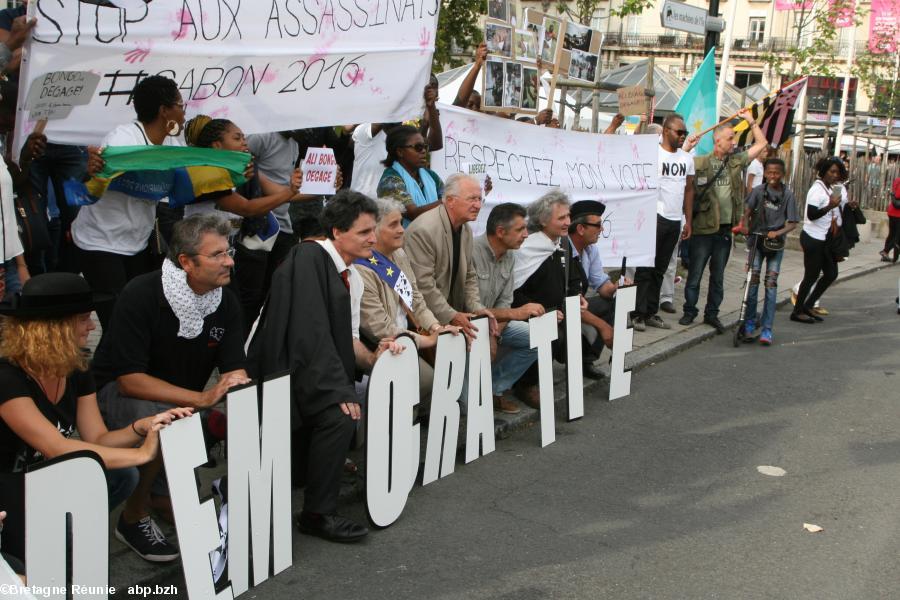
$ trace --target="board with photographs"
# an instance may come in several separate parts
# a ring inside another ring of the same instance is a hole
[[[531,9],[525,9],[523,17],[523,28],[533,32],[537,39],[538,54],[541,58],[543,64],[548,67],[556,67],[559,61],[565,61],[565,65],[569,65],[572,54],[577,55],[575,60],[577,73],[583,75],[596,69],[603,38],[603,33],[583,25],[569,21],[564,22],[558,17],[551,16]],[[567,68],[561,68],[560,72],[566,73]],[[593,82],[593,74],[589,80]],[[592,59],[587,55],[594,55]],[[592,70],[590,65],[594,65]]]
[[[535,64],[526,63],[489,56],[483,70],[483,83],[482,110],[486,112],[534,114],[537,112],[539,95],[539,77],[538,70]]]

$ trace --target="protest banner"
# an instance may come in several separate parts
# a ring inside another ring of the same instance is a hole
[[[62,71],[89,71],[100,76],[100,83],[87,105],[75,106],[67,118],[51,122],[46,132],[52,142],[80,144],[97,143],[110,128],[135,119],[130,92],[140,79],[156,73],[177,81],[189,115],[200,113],[236,122],[246,134],[330,125],[337,119],[343,122],[399,121],[421,115],[422,92],[430,73],[439,3],[435,0],[400,3],[358,2],[347,0],[299,4],[291,0],[260,0],[252,3],[233,0],[159,0],[144,2],[65,0],[37,0],[29,5],[30,13],[38,23],[22,63],[21,81],[30,83],[46,75]],[[19,96],[20,115],[17,139],[22,140],[35,124],[27,116],[27,86],[23,86]]]
[[[478,219],[473,225],[476,235],[482,233],[491,207],[503,202],[515,202],[526,205],[553,188],[561,188],[574,199],[598,199],[605,203],[604,231],[599,242],[602,260],[608,265],[619,264],[624,255],[631,266],[651,266],[654,260],[657,189],[657,155],[658,135],[623,136],[590,134],[535,126],[480,114],[453,106],[440,105],[445,148],[431,154],[431,168],[444,178],[455,172],[468,172],[473,164],[485,164],[485,173],[491,177],[493,189],[486,198]]]
[[[337,173],[337,163],[332,148],[316,148],[310,147],[302,164],[303,179],[300,191],[305,194],[316,195],[333,195],[335,191],[335,185]]]

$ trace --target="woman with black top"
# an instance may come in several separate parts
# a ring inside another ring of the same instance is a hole
[[[841,160],[835,156],[819,160],[816,166],[817,178],[807,193],[804,224],[800,239],[804,255],[804,275],[800,285],[796,305],[789,319],[794,321],[811,324],[824,319],[812,311],[813,306],[838,276],[837,264],[841,258],[834,253],[833,243],[837,236],[841,236],[842,218],[843,186],[839,183],[847,178],[846,168]]]
[[[137,482],[136,466],[147,463],[156,456],[159,445],[159,430],[178,418],[190,416],[191,409],[177,408],[136,421],[118,431],[108,431],[100,415],[93,378],[87,367],[87,359],[83,351],[89,334],[95,328],[90,312],[94,307],[94,299],[89,286],[81,276],[68,273],[50,273],[32,277],[11,301],[0,305],[2,336],[0,340],[0,491],[0,507],[8,513],[4,523],[3,551],[23,560],[25,538],[24,471],[35,463],[77,451],[90,450],[98,455],[106,467],[110,510],[129,496]],[[148,516],[146,527],[156,527]],[[79,439],[71,439],[77,429]]]
[[[185,216],[218,209],[228,217],[234,229],[235,266],[231,286],[240,298],[244,317],[245,335],[249,333],[263,300],[267,258],[276,240],[278,232],[278,222],[270,210],[295,199],[301,199],[297,194],[302,180],[302,171],[296,168],[288,187],[271,181],[251,164],[247,171],[248,182],[228,192],[213,194],[199,198],[199,202],[186,207]],[[227,119],[213,119],[205,115],[200,115],[187,122],[185,129],[185,137],[187,145],[250,153],[245,136],[239,127]]]

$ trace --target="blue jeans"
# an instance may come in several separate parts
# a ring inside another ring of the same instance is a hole
[[[784,250],[773,253],[764,253],[757,250],[754,256],[754,260],[751,266],[751,277],[748,291],[746,313],[746,321],[757,319],[757,305],[758,291],[763,259],[766,263],[766,269],[764,282],[765,290],[763,311],[760,323],[761,327],[771,329],[773,325],[777,300],[777,281],[783,257]]]
[[[16,259],[14,258],[2,263],[4,270],[5,291],[1,300],[5,300],[10,298],[16,293],[21,291],[21,285],[18,274]]]
[[[137,467],[128,467],[117,469],[109,469],[105,471],[108,489],[109,509],[111,511],[124,502],[133,492],[138,485],[139,477],[139,473]]]
[[[499,347],[498,352],[504,351],[492,366],[492,386],[494,395],[500,395],[510,389],[537,359],[537,351],[530,348],[530,329],[528,323],[524,321],[509,321],[504,329],[498,341]]]
[[[706,304],[704,311],[704,317],[717,317],[724,294],[724,272],[730,254],[732,237],[730,225],[721,227],[718,232],[710,234],[693,235],[689,240],[689,265],[683,309],[685,315],[693,318],[698,315],[697,303],[699,299],[700,289],[703,274],[708,262],[710,267],[710,278]]]

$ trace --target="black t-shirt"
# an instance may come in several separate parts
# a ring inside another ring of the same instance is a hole
[[[95,385],[91,372],[76,372],[68,377],[62,397],[55,405],[49,401],[38,383],[23,370],[6,359],[0,359],[0,405],[14,398],[30,397],[47,420],[56,426],[61,435],[68,438],[75,432],[76,422],[77,398],[95,393]],[[26,466],[41,461],[43,456],[27,444],[0,418],[0,473],[21,472]]]
[[[215,367],[222,373],[244,368],[243,329],[240,305],[231,289],[224,288],[221,302],[216,311],[205,318],[203,330],[195,339],[178,338],[179,322],[164,296],[160,270],[134,278],[128,283],[117,300],[108,331],[104,335],[91,365],[99,388],[121,376],[133,373],[144,373],[180,387],[195,391],[202,391]]]

